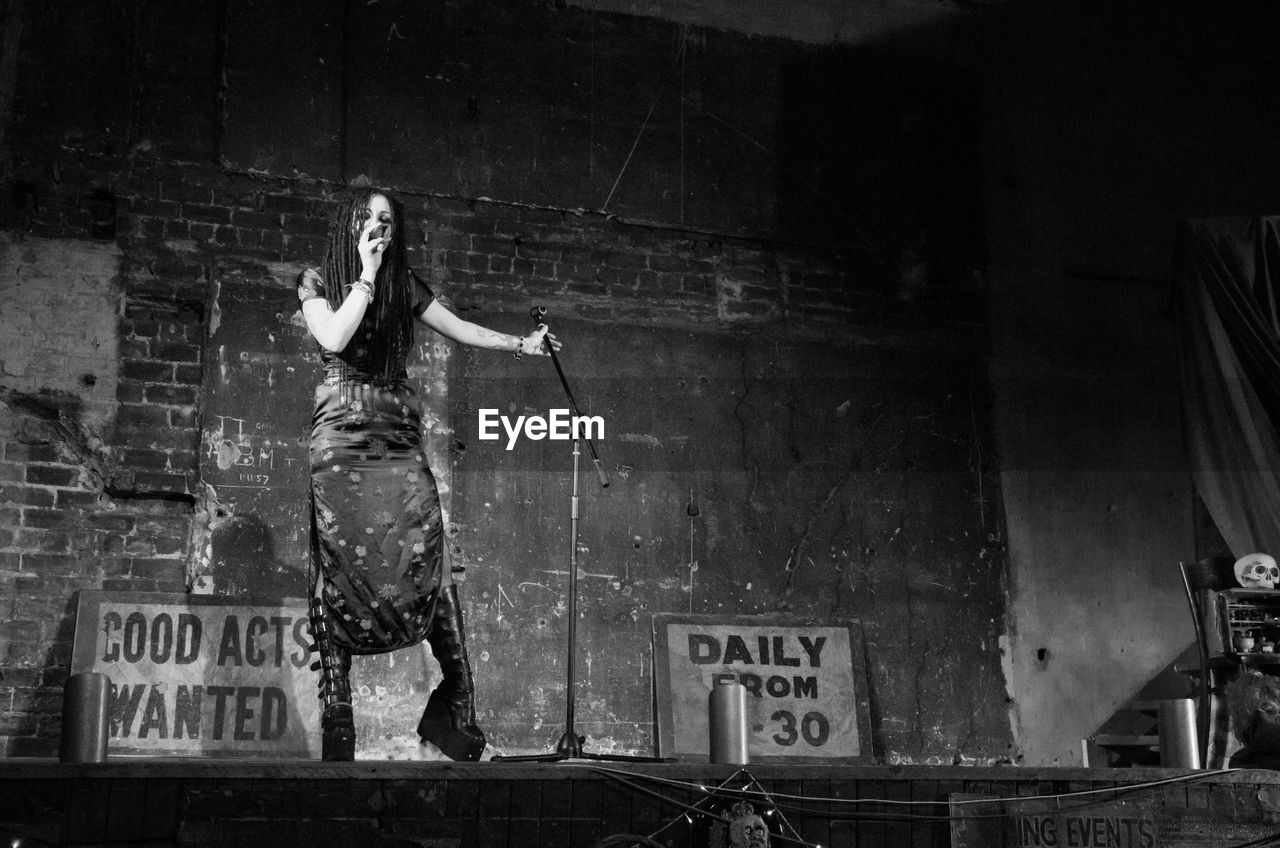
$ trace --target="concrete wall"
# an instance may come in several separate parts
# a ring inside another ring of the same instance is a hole
[[[984,84],[984,167],[992,265],[994,359],[993,379],[1012,572],[1009,681],[1027,763],[1078,763],[1079,741],[1191,643],[1191,629],[1177,574],[1177,561],[1196,558],[1191,495],[1181,443],[1176,363],[1168,284],[1175,221],[1183,217],[1261,213],[1280,207],[1273,143],[1280,121],[1273,84],[1275,8],[1263,3],[1163,4],[1157,15],[1134,4],[1012,4],[989,17]]]
[[[1191,634],[1176,563],[1194,558],[1191,493],[1181,449],[1179,396],[1166,295],[1160,289],[1022,274],[1007,280],[997,270],[995,324],[1001,330],[992,365],[998,439],[1011,564],[1009,679],[1024,757],[1037,764],[1080,764],[1080,740],[1093,732],[1190,644]]]

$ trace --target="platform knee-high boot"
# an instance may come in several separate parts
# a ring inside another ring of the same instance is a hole
[[[427,639],[443,673],[442,681],[431,694],[417,729],[421,738],[435,745],[453,760],[477,761],[485,748],[485,736],[476,724],[474,701],[474,683],[466,649],[464,623],[456,585],[451,585],[441,591],[437,601],[432,630]]]
[[[309,615],[314,643],[313,649],[319,653],[319,660],[311,665],[311,669],[320,671],[319,696],[321,701],[322,761],[354,761],[355,733],[349,676],[351,656],[348,650],[334,644],[329,620],[320,597],[311,597],[309,607]]]

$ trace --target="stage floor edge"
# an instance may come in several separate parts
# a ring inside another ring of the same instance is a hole
[[[1068,832],[1087,834],[1087,844],[1137,848],[1234,846],[1280,834],[1280,772],[951,766],[647,764],[574,760],[554,763],[254,760],[170,758],[113,758],[101,764],[64,764],[50,759],[0,759],[0,834],[7,848],[44,845],[257,846],[302,839],[307,846],[459,848],[584,848],[624,833],[647,837],[668,848],[701,848],[708,844],[707,785],[753,789],[756,806],[770,810],[775,833],[774,848],[805,844],[839,848],[956,848],[1070,844]]]

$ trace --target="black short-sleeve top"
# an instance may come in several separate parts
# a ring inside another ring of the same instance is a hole
[[[321,347],[321,359],[327,373],[334,374],[336,367],[343,363],[357,374],[369,371],[368,350],[361,342],[369,337],[373,330],[373,315],[371,311],[367,311],[351,341],[343,351],[336,353]],[[315,298],[325,299],[323,278],[315,268],[307,268],[298,276],[297,293],[300,304]],[[434,299],[434,294],[426,283],[414,273],[410,272],[414,287],[412,315],[419,319]],[[350,294],[350,286],[344,286],[343,299]]]

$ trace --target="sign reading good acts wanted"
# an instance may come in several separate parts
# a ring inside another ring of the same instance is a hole
[[[310,632],[305,599],[262,600],[174,594],[82,591],[78,606],[71,672],[101,672],[110,678],[108,753],[115,754],[245,757],[318,757],[317,674],[309,669],[315,655],[309,652]]]
[[[748,750],[751,761],[859,762],[872,760],[861,634],[851,622],[828,622],[783,618],[654,615],[654,661],[657,692],[659,755],[687,760],[709,759],[709,693],[719,678],[739,681],[746,689]]]

